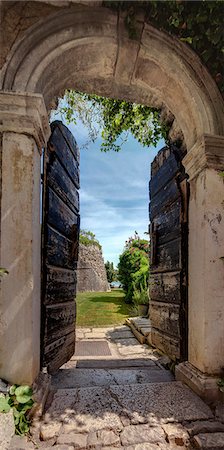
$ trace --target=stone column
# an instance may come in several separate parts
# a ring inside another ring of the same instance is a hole
[[[224,169],[224,137],[205,135],[202,140],[193,147],[183,160],[184,165],[190,181],[189,226],[189,305],[188,309],[189,321],[189,354],[188,361],[177,366],[176,373],[177,379],[184,381],[203,397],[213,401],[218,397],[217,378],[223,374],[224,358],[224,179],[221,174]]]
[[[47,114],[42,96],[38,94],[16,93],[1,92],[0,97],[0,119],[1,177],[1,241],[0,266],[6,268],[10,274],[4,276],[1,281],[0,320],[0,377],[12,383],[24,384],[22,383],[32,384],[40,369],[40,321],[41,241],[40,208],[40,160],[42,148],[46,143],[50,132]]]

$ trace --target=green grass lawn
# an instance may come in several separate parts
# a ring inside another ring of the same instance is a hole
[[[124,323],[125,318],[130,317],[132,307],[124,302],[124,294],[122,290],[118,289],[114,289],[110,292],[86,292],[77,294],[76,303],[77,301],[77,326],[93,327],[97,327],[121,324]]]

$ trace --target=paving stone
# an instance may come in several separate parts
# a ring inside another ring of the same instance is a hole
[[[166,440],[172,445],[180,447],[185,447],[189,445],[189,435],[188,433],[181,424],[174,423],[171,423],[163,425],[163,429],[165,432],[166,436]]]
[[[65,388],[69,388],[99,386],[106,386],[114,383],[113,375],[107,370],[103,369],[82,369],[74,368],[76,369],[60,370],[52,377],[52,384],[56,389]]]
[[[84,333],[79,331],[76,331],[76,339],[84,339]]]
[[[103,430],[99,432],[98,435],[101,440],[103,445],[106,446],[119,444],[120,442],[119,436],[114,433],[113,431],[107,430]]]
[[[224,433],[220,433],[216,432],[218,433],[204,433],[199,434],[193,438],[193,444],[194,444],[196,448],[206,450],[223,450],[224,448]]]
[[[76,331],[84,332],[82,333],[91,332],[92,330],[92,328],[86,327],[78,327],[77,326]]]
[[[35,449],[35,447],[33,443],[26,437],[25,436],[21,436],[15,435],[14,437],[13,435],[12,441],[11,439],[9,450],[31,450]],[[1,449],[2,450],[4,449],[4,447],[0,447]]]
[[[87,447],[90,446],[90,447],[94,447],[98,445],[102,445],[102,441],[100,440],[99,439],[97,432],[90,432],[87,437]]]
[[[105,339],[105,333],[103,332],[97,332],[93,331],[95,332],[89,332],[85,333],[85,339]]]
[[[146,417],[149,422],[156,419],[162,423],[174,422],[178,422],[208,419],[213,418],[213,415],[209,407],[195,394],[188,388],[180,382],[175,382],[144,384],[124,386],[111,386],[110,390],[116,397],[130,419],[137,413],[142,417]]]
[[[55,438],[55,442],[56,440],[56,439],[59,434],[60,430],[62,426],[62,423],[57,421],[51,421],[48,423],[43,423],[40,427],[40,438],[45,441],[50,439]]]
[[[124,339],[133,338],[133,334],[132,331],[128,330],[118,331],[115,330],[110,333],[108,333],[106,337],[109,339],[114,340],[119,342],[120,339]]]
[[[152,382],[172,381],[174,378],[171,372],[159,369],[156,365],[148,370],[148,368],[133,368],[113,369],[74,369],[60,370],[57,374],[52,377],[52,386],[57,389],[73,388],[80,387],[109,386],[113,384],[121,385],[126,384],[153,383]]]
[[[129,346],[129,345],[133,347],[135,345],[139,346],[139,344],[138,340],[134,337],[133,338],[133,334],[132,333],[132,337],[128,338],[121,338],[118,343],[118,347],[123,346]]]
[[[96,450],[116,450],[120,449],[124,450],[124,447],[119,446],[113,447],[115,446],[108,446],[110,447],[106,446],[107,447],[103,446],[105,447],[101,447],[98,449]]]
[[[140,443],[142,444],[138,444],[125,447],[125,450],[168,450],[168,444],[166,443],[164,444],[160,443],[156,444],[148,443]],[[172,450],[174,449],[171,449],[169,446],[170,450]]]
[[[15,429],[13,415],[12,409],[10,412],[6,413],[0,413],[0,448],[1,450],[5,450],[9,448],[9,444],[15,432]]]
[[[124,427],[125,427],[131,424],[131,422],[129,418],[129,417],[126,416],[121,414],[120,417],[120,419]]]
[[[114,327],[114,330],[121,332],[123,331],[127,331],[128,329],[129,328],[125,325],[120,325],[122,326],[118,326]]]
[[[58,437],[57,442],[59,444],[71,444],[74,448],[75,449],[86,449],[87,443],[87,435],[78,433],[72,433],[68,434],[62,434]]]
[[[201,433],[205,433],[222,432],[220,431],[224,432],[224,424],[220,422],[216,421],[195,421],[184,425],[186,429],[190,435],[191,436]]]
[[[53,420],[60,417],[63,422],[63,434],[73,431],[76,432],[87,432],[101,430],[99,429],[111,428],[115,430],[119,430],[123,428],[122,424],[119,418],[119,414],[121,413],[121,409],[117,401],[113,398],[107,389],[100,387],[93,387],[91,388],[69,389],[60,389],[55,394],[51,405],[47,412],[51,418]]]
[[[131,425],[127,427],[121,432],[120,437],[122,445],[125,446],[132,444],[149,443],[165,443],[165,434],[162,428],[160,427],[152,427],[152,426],[148,424],[144,425],[145,424],[141,425]]]
[[[74,450],[74,446],[60,445],[55,445],[52,447],[44,447],[44,450],[53,450],[51,449],[56,450]],[[36,447],[35,448],[36,450]]]
[[[135,345],[121,346],[119,344],[118,349],[119,353],[124,356],[127,355],[131,355],[133,358],[133,355],[138,354],[145,354],[145,348],[142,346],[138,344],[139,345]]]
[[[142,368],[151,368],[160,370],[156,363],[156,358],[150,355],[150,358],[142,358],[141,356],[137,358],[121,359],[113,359],[85,360],[81,360],[77,361],[76,367],[79,368],[86,369],[84,368],[91,369],[95,368],[99,369],[101,368],[104,369],[120,369],[141,367]],[[55,375],[52,375],[52,380],[54,380]]]
[[[98,331],[102,333],[106,333],[105,334],[115,331],[113,330],[116,329],[113,325],[112,327],[108,326],[110,327],[105,327],[93,328],[92,331]]]
[[[138,317],[136,318],[131,318],[130,321],[134,324],[137,329],[144,328],[144,327],[148,327],[150,326],[150,322],[149,319],[145,318]]]

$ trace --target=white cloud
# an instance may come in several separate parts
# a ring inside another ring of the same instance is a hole
[[[157,149],[144,149],[131,137],[119,153],[111,152],[103,154],[100,150],[100,138],[87,149],[81,149],[81,156],[80,160],[81,176],[80,202],[81,208],[81,228],[90,230],[95,233],[103,248],[104,259],[112,261],[117,265],[119,255],[123,250],[125,242],[129,236],[133,235],[137,230],[141,237],[145,237],[144,232],[148,230],[149,219],[148,218],[148,205],[149,201],[148,184],[150,176],[150,165],[157,152],[165,143],[161,142]],[[80,123],[78,126],[72,125],[69,126],[80,146],[88,139],[85,128]]]

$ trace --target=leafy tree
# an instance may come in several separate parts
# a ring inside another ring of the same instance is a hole
[[[117,277],[117,273],[115,268],[114,267],[113,262],[106,261],[108,262],[105,263],[105,267],[107,275],[107,279],[109,283],[114,282],[112,281],[116,281]]]
[[[130,304],[133,300],[134,290],[139,289],[139,291],[144,284],[146,279],[148,285],[149,269],[149,243],[147,240],[141,239],[135,231],[135,235],[126,241],[125,246],[123,253],[119,256],[118,271],[118,278],[122,285],[123,289],[125,293],[125,301]]]
[[[125,101],[101,97],[96,95],[90,95],[72,90],[66,91],[64,99],[59,104],[59,110],[65,117],[66,121],[76,123],[79,118],[88,130],[89,142],[94,142],[100,132],[102,137],[101,151],[107,152],[108,150],[119,151],[123,143],[126,142],[130,133],[133,135],[140,144],[147,147],[151,145],[155,146],[161,138],[167,139],[167,135],[168,127],[160,123],[160,115],[159,111],[151,107]]]
[[[96,238],[95,234],[90,231],[84,230],[80,230],[79,242],[84,245],[87,246],[93,245],[97,246],[101,251],[102,247],[99,242]]]

